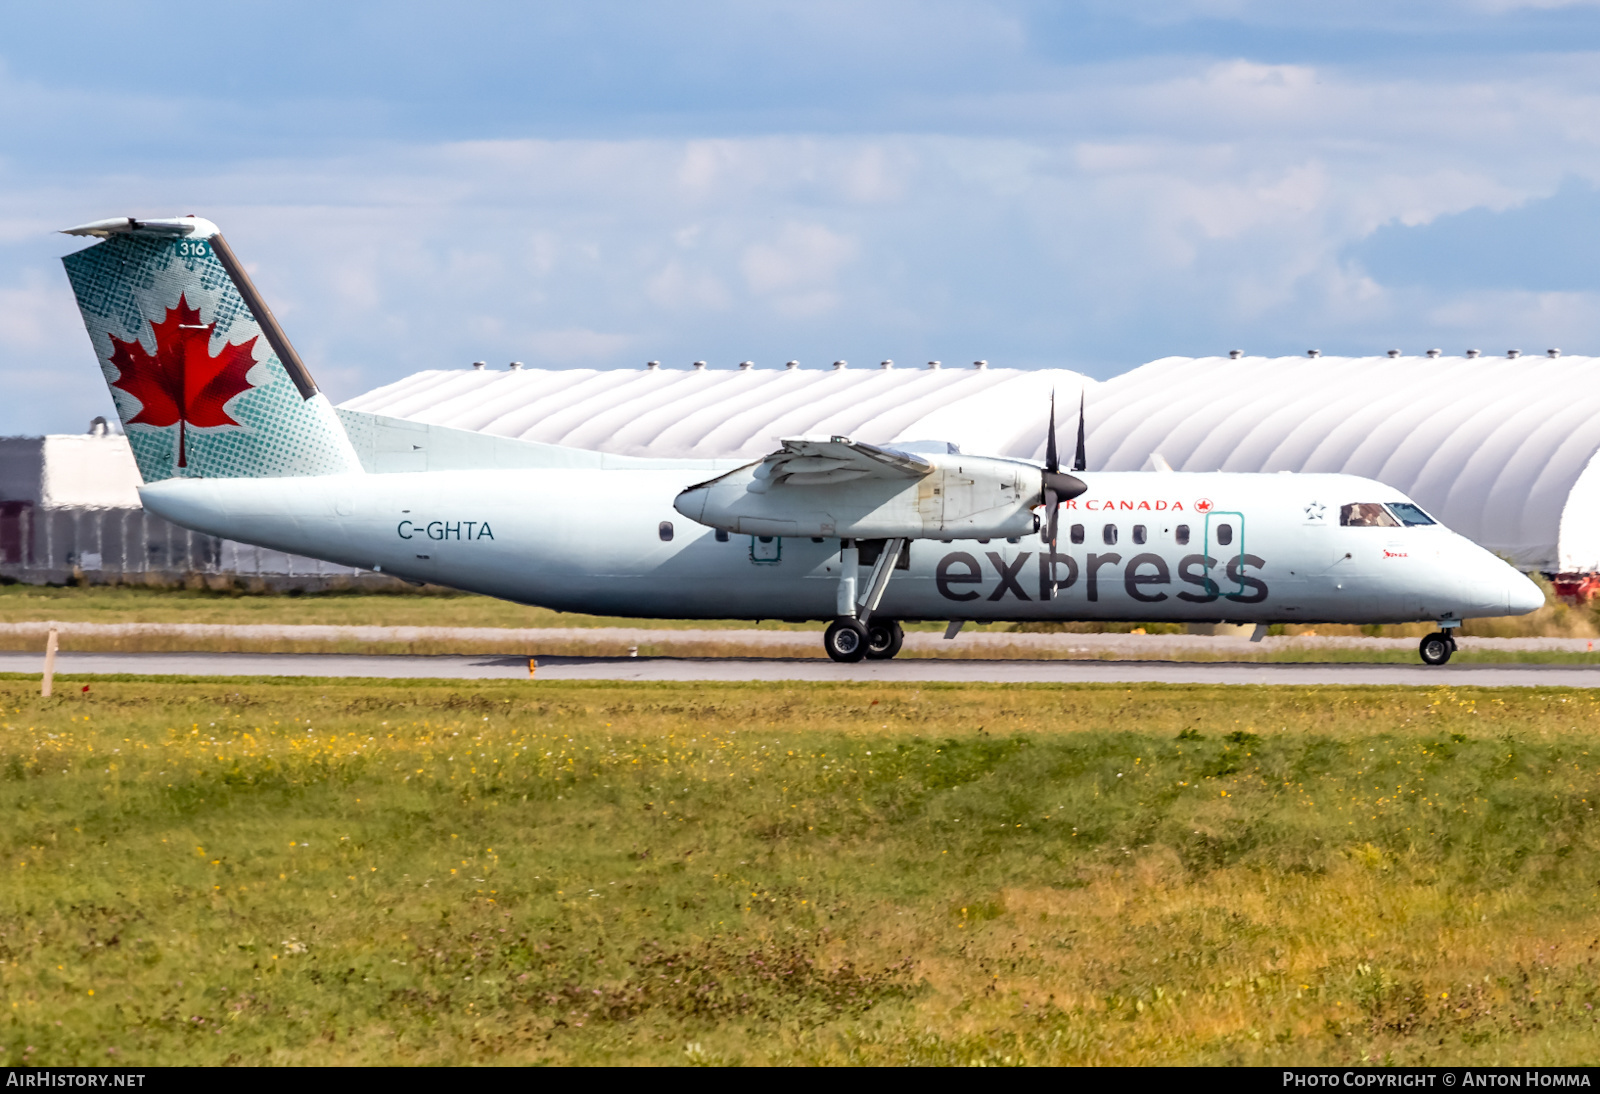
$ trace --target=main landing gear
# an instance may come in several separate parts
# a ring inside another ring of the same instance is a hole
[[[1448,662],[1457,647],[1454,637],[1450,630],[1442,630],[1422,638],[1419,648],[1421,659],[1427,665],[1442,665]]]
[[[832,660],[845,663],[856,662],[864,659],[884,660],[894,657],[901,649],[904,639],[903,629],[897,621],[873,618],[906,541],[902,539],[889,539],[879,555],[869,579],[866,595],[858,600],[856,593],[859,551],[854,541],[844,540],[841,552],[842,571],[836,602],[837,616],[824,635],[825,650]]]
[[[904,640],[904,630],[898,621],[873,619],[865,626],[855,619],[835,619],[825,632],[824,644],[830,658],[839,662],[854,662],[862,659],[885,660],[892,658],[901,650]]]
[[[901,649],[904,641],[904,630],[898,621],[873,619],[867,627],[867,650],[865,655],[868,659],[885,660],[895,657]]]
[[[868,646],[868,631],[855,618],[837,618],[825,631],[824,644],[828,656],[834,661],[844,663],[860,661],[866,654]]]

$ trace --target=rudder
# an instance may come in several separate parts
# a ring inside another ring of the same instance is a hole
[[[361,464],[328,399],[322,395],[216,226],[198,217],[165,220],[113,219],[67,229],[66,234],[100,236],[102,242],[62,258],[82,315],[145,483],[175,477],[280,477],[361,472]]]

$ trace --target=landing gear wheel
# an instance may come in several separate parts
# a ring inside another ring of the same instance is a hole
[[[1422,661],[1429,665],[1442,665],[1449,661],[1456,648],[1453,638],[1449,633],[1441,631],[1424,637],[1420,643],[1419,650]]]
[[[867,653],[869,646],[868,632],[857,620],[849,618],[838,618],[828,627],[824,636],[824,643],[827,654],[834,661],[844,663],[859,662]]]
[[[865,654],[866,658],[876,660],[886,660],[895,657],[902,648],[904,640],[903,628],[897,621],[891,620],[880,621],[873,619],[867,629],[867,648]]]

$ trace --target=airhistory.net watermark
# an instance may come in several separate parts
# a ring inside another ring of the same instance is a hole
[[[145,1073],[90,1071],[60,1071],[41,1068],[24,1070],[14,1069],[7,1071],[5,1087],[35,1087],[58,1088],[78,1087],[91,1088],[135,1088],[144,1086]]]

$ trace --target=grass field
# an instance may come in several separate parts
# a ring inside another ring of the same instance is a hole
[[[141,622],[249,624],[307,624],[450,627],[593,627],[641,625],[664,628],[736,627],[743,630],[757,625],[746,621],[645,621],[581,615],[523,606],[488,597],[435,588],[390,593],[343,590],[301,594],[251,593],[200,588],[174,589],[139,586],[38,586],[0,584],[0,622],[62,621],[119,623]],[[762,629],[820,629],[766,621]]]
[[[508,684],[93,680],[90,693],[40,701],[35,680],[0,679],[0,878],[0,975],[6,994],[0,1053],[8,1064],[307,1063],[1593,1063],[1600,942],[1600,702],[1582,691],[1287,688]]]

